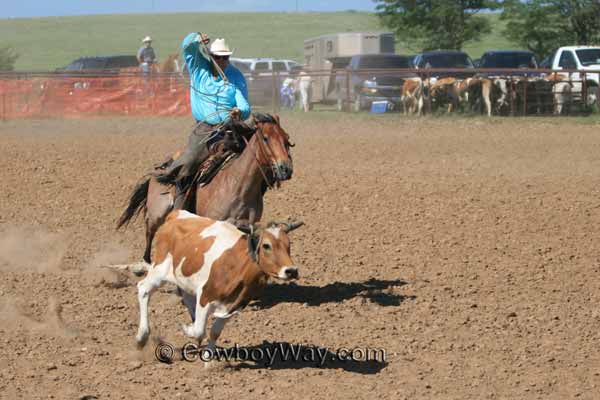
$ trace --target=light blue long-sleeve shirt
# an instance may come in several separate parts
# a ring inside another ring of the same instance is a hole
[[[212,74],[208,57],[199,45],[199,34],[190,32],[184,39],[182,43],[183,52],[190,76],[190,99],[192,113],[196,120],[201,121],[214,125],[226,121],[229,117],[229,111],[236,106],[240,110],[242,119],[248,118],[251,111],[248,99],[246,80],[241,72],[230,63],[223,71],[228,81],[224,81],[219,75],[216,79]]]

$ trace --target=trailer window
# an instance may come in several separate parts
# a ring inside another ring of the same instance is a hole
[[[395,51],[395,40],[394,35],[388,35],[384,34],[380,36],[380,47],[381,53],[394,53]]]

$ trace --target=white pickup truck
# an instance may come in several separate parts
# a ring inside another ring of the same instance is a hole
[[[598,89],[600,82],[600,46],[568,46],[566,47],[560,47],[540,63],[540,68],[551,69],[555,71],[566,70],[577,70],[577,72],[558,72],[558,74],[568,79],[572,82],[573,89],[572,92],[581,96],[583,87],[583,81],[585,77],[587,97],[587,104],[593,104],[597,102],[598,93]]]

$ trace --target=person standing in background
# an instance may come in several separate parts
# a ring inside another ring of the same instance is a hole
[[[312,85],[312,79],[304,70],[299,73],[298,78],[298,87],[300,94],[301,106],[304,112],[308,112],[311,108],[310,101],[311,103]]]
[[[140,68],[143,73],[147,74],[151,72],[153,66],[156,62],[156,55],[154,50],[152,47],[152,39],[150,36],[146,36],[142,41],[142,47],[138,50],[137,57]]]

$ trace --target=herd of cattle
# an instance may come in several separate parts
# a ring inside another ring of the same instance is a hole
[[[493,114],[503,115],[512,114],[543,114],[552,113],[556,115],[569,113],[571,105],[576,103],[583,104],[582,98],[586,100],[584,105],[591,106],[597,104],[598,94],[598,87],[592,80],[585,83],[571,81],[560,75],[552,75],[548,77],[519,78],[495,77],[474,77],[463,79],[448,77],[438,79],[432,78],[428,79],[412,78],[405,80],[402,90],[401,102],[405,114],[423,115],[425,105],[430,112],[443,107],[449,113],[462,109],[477,112],[485,112],[489,117]]]

